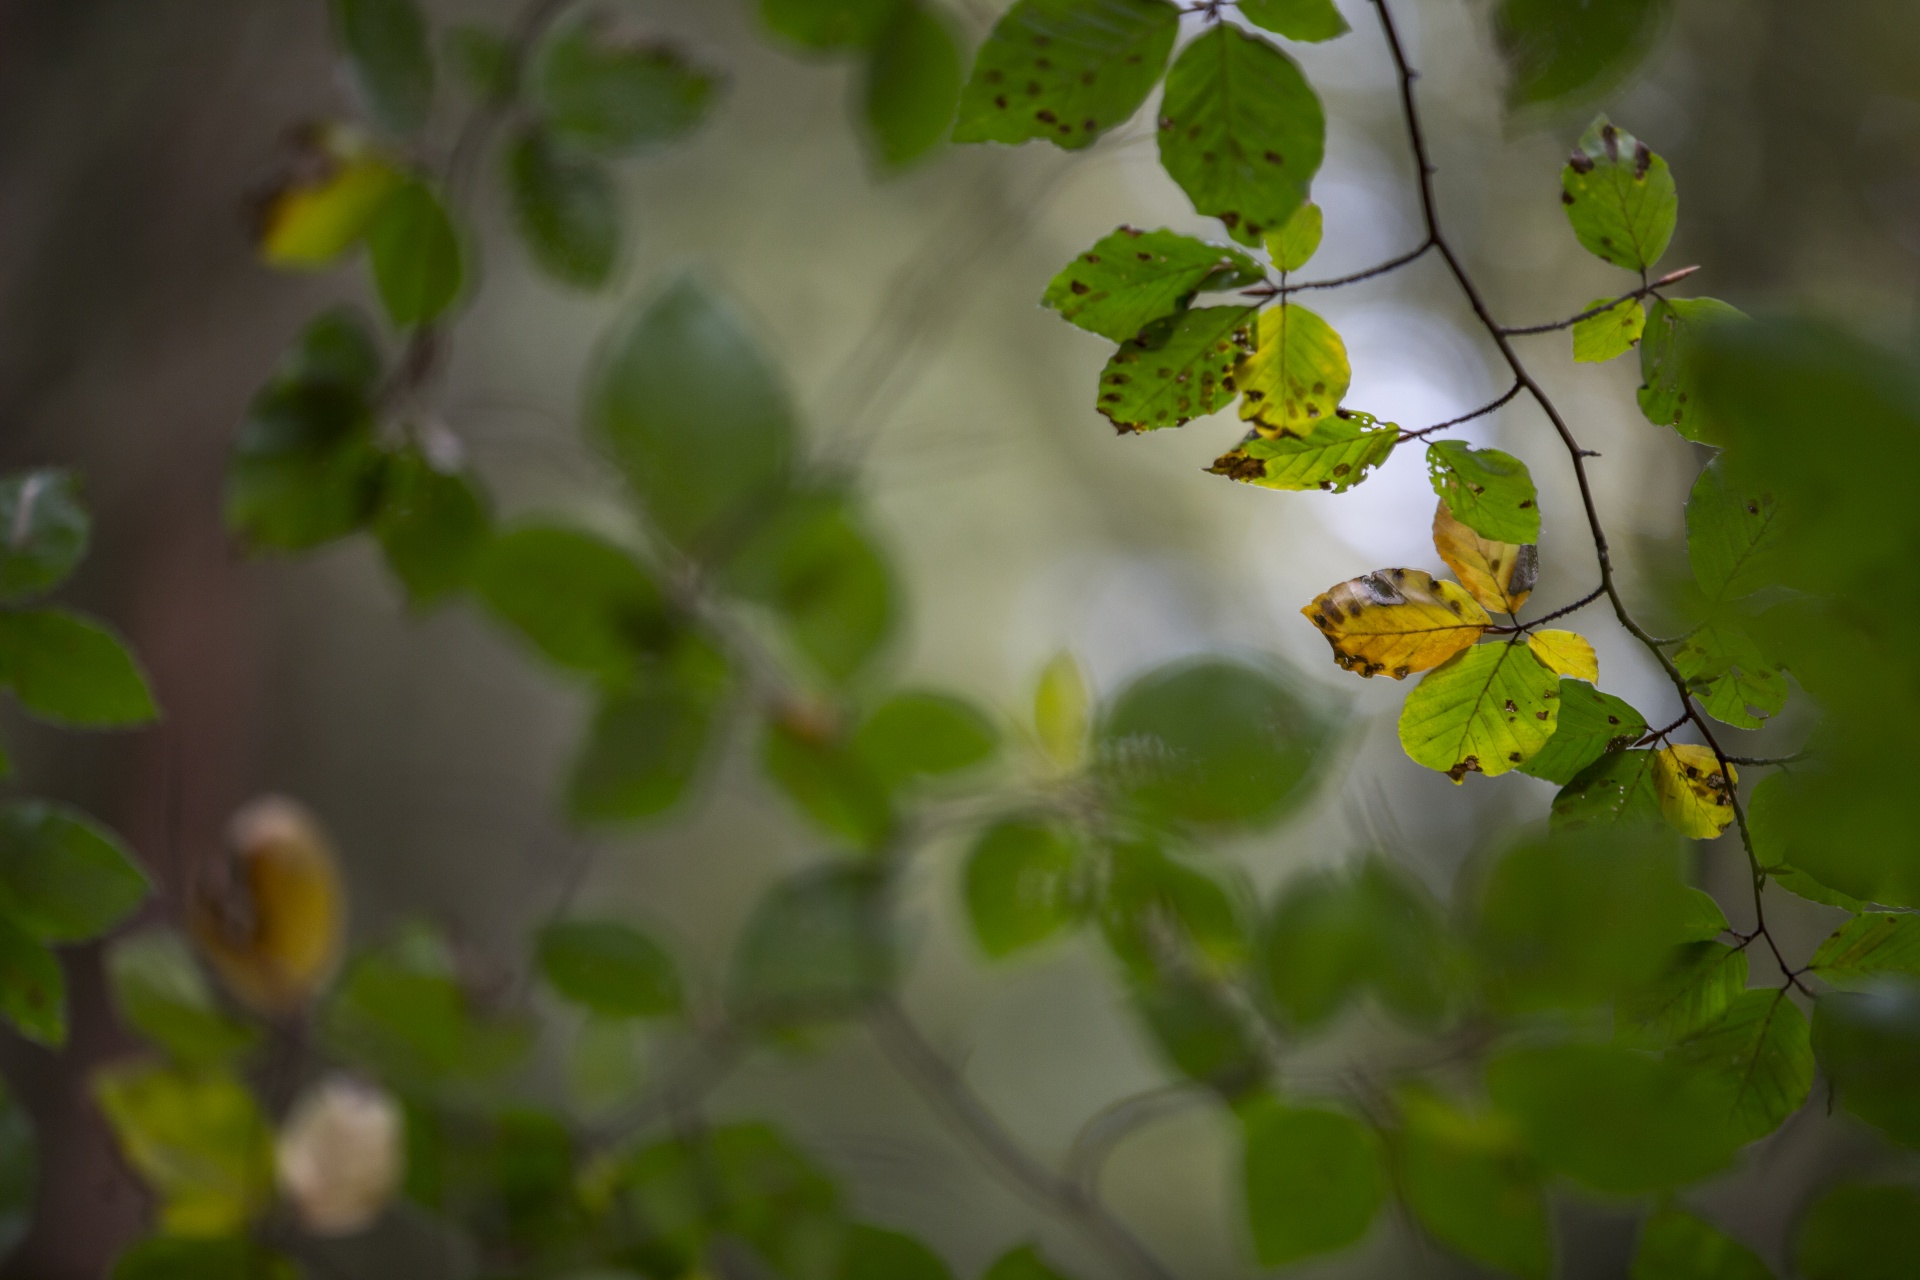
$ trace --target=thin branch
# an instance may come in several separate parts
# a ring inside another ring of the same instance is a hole
[[[1494,626],[1488,628],[1489,633],[1500,634],[1510,634],[1527,632],[1543,624],[1574,613],[1599,599],[1606,592],[1603,586],[1596,589],[1574,602],[1535,619],[1509,626]]]
[[[1064,1177],[1090,1198],[1097,1196],[1100,1177],[1106,1161],[1121,1142],[1141,1128],[1179,1109],[1213,1096],[1201,1086],[1191,1081],[1176,1081],[1119,1099],[1098,1112],[1084,1124],[1071,1145],[1064,1164]]]
[[[1731,756],[1726,757],[1726,763],[1744,767],[1762,767],[1790,765],[1808,759],[1814,754],[1810,751],[1802,751],[1786,756],[1766,758]]]
[[[1665,286],[1687,278],[1701,269],[1697,264],[1678,269],[1635,290],[1593,307],[1567,320],[1532,326],[1503,326],[1499,332],[1511,336],[1542,334],[1564,330],[1584,321],[1604,314],[1622,303],[1642,298]]]
[[[1396,446],[1428,435],[1491,414],[1510,402],[1524,390],[1524,384],[1516,380],[1508,391],[1490,403],[1463,415],[1419,430],[1404,432],[1395,440]]]
[[[1369,268],[1340,277],[1290,284],[1266,284],[1243,290],[1241,295],[1258,298],[1268,298],[1306,291],[1343,287],[1389,273],[1415,261],[1437,246],[1430,237],[1412,250]]]

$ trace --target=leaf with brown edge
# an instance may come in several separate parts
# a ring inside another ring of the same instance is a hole
[[[1544,747],[1556,731],[1560,681],[1524,645],[1512,642],[1471,647],[1430,673],[1404,702],[1398,733],[1404,749],[1416,763],[1444,772],[1459,784],[1470,771],[1494,776],[1518,767]]]
[[[1241,359],[1233,376],[1242,394],[1241,417],[1254,421],[1262,434],[1308,436],[1320,422],[1331,418],[1351,383],[1351,370],[1344,343],[1337,332],[1314,312],[1285,302],[1262,313],[1252,328],[1253,350]]]
[[[1662,815],[1677,830],[1692,839],[1716,839],[1734,819],[1733,791],[1738,782],[1737,771],[1729,763],[1723,772],[1713,749],[1697,744],[1679,744],[1658,751],[1654,764],[1654,784]]]
[[[1528,637],[1528,646],[1540,663],[1557,674],[1593,684],[1598,682],[1597,658],[1591,643],[1577,633],[1551,629],[1531,633]]]
[[[1529,596],[1538,576],[1537,547],[1533,544],[1511,544],[1486,538],[1455,518],[1444,500],[1437,504],[1432,529],[1434,544],[1440,556],[1470,594],[1490,612],[1517,613]]]
[[[1364,677],[1388,672],[1397,679],[1438,666],[1473,644],[1492,622],[1485,610],[1462,588],[1417,569],[1383,569],[1334,586],[1301,611],[1326,637],[1340,666]]]
[[[1235,396],[1234,368],[1245,349],[1247,323],[1255,314],[1251,308],[1227,306],[1192,309],[1150,325],[1142,334],[1123,343],[1101,373],[1097,408],[1122,433],[1177,426],[1225,407]]]
[[[1342,408],[1305,438],[1287,435],[1272,438],[1255,429],[1239,446],[1218,458],[1208,471],[1245,483],[1281,490],[1318,489],[1339,494],[1366,478],[1372,468],[1384,464],[1399,441],[1399,428],[1393,423],[1377,424],[1372,415]]]

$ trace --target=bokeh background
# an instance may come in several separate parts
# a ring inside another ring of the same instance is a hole
[[[25,788],[86,804],[132,838],[163,888],[151,914],[177,913],[184,869],[216,848],[228,812],[266,789],[298,795],[324,817],[346,858],[357,938],[418,916],[441,922],[473,966],[504,984],[525,967],[526,931],[563,908],[630,914],[653,925],[711,980],[762,887],[821,851],[737,748],[697,802],[632,835],[580,835],[559,820],[555,789],[588,708],[463,606],[411,616],[364,538],[295,562],[247,561],[218,523],[222,458],[246,402],[304,319],[328,301],[363,298],[362,272],[290,278],[254,261],[244,209],[294,122],[352,112],[318,0],[0,0],[0,463],[76,466],[98,511],[99,544],[75,595],[131,635],[154,676],[166,722],[139,735],[85,740],[6,722]],[[1227,416],[1119,440],[1091,406],[1104,345],[1036,306],[1053,270],[1119,222],[1209,233],[1157,166],[1148,114],[1079,156],[1040,147],[951,149],[900,177],[876,176],[853,118],[854,68],[770,44],[746,0],[617,0],[623,20],[726,71],[725,103],[692,141],[621,169],[631,228],[616,287],[597,297],[565,293],[535,275],[512,240],[495,182],[474,209],[481,291],[457,333],[445,415],[509,510],[618,522],[616,481],[580,441],[574,416],[584,365],[612,319],[679,271],[697,271],[751,315],[809,421],[818,458],[858,474],[911,606],[889,662],[900,679],[960,690],[1022,718],[1041,663],[1069,647],[1105,693],[1148,664],[1200,650],[1282,656],[1355,715],[1313,806],[1277,833],[1225,850],[1263,891],[1299,868],[1383,847],[1444,894],[1475,849],[1546,810],[1552,785],[1516,776],[1457,788],[1403,758],[1393,728],[1405,687],[1341,673],[1297,610],[1332,583],[1384,565],[1439,568],[1427,534],[1434,499],[1415,450],[1348,495],[1267,493],[1201,472],[1240,432]],[[1584,110],[1508,118],[1484,3],[1401,0],[1451,233],[1508,323],[1556,320],[1627,286],[1577,247],[1556,202],[1561,160],[1597,104],[1669,158],[1681,186],[1681,227],[1665,265],[1703,264],[1692,286],[1743,307],[1836,314],[1888,345],[1914,347],[1920,229],[1920,12],[1900,1],[1685,0],[1651,60],[1627,87]],[[929,1034],[1036,1155],[1055,1160],[1102,1105],[1164,1079],[1094,947],[1070,942],[1006,966],[988,966],[962,927],[955,847],[934,847],[915,868],[913,968],[904,994]],[[776,1116],[848,1180],[863,1215],[916,1230],[968,1275],[1025,1234],[1089,1276],[1101,1273],[1076,1239],[993,1180],[852,1029],[805,1055],[757,1057],[714,1097],[719,1114]],[[108,1012],[94,952],[67,953],[77,1034],[57,1056],[7,1038],[0,1063],[42,1127],[42,1210],[12,1275],[91,1276],[139,1228],[145,1208],[85,1100],[86,1073],[129,1045]],[[1386,53],[1366,3],[1348,0],[1353,35],[1295,51],[1329,107],[1329,156],[1315,187],[1328,232],[1310,276],[1352,271],[1418,243],[1418,214]],[[1349,404],[1416,428],[1479,406],[1508,384],[1435,260],[1307,300],[1345,335],[1355,373]],[[1679,511],[1700,459],[1635,411],[1636,362],[1574,366],[1563,334],[1521,340],[1595,460],[1597,492],[1632,594],[1652,611],[1684,549]],[[1116,1152],[1105,1183],[1109,1202],[1190,1280],[1252,1274],[1238,1222],[1230,1126],[1203,1107],[1172,1111]],[[1868,1150],[1811,1108],[1705,1195],[1722,1221],[1774,1256],[1807,1189]],[[1593,556],[1560,448],[1539,413],[1519,402],[1460,434],[1520,455],[1542,485],[1542,608],[1575,599],[1595,585]],[[1671,696],[1643,657],[1597,608],[1577,620],[1597,644],[1605,685],[1661,720]],[[1311,1275],[1468,1274],[1392,1225]],[[1631,1219],[1589,1206],[1562,1220],[1568,1275],[1622,1275]],[[1809,949],[1833,924],[1822,908],[1782,896],[1773,927]],[[398,1242],[359,1259],[360,1275],[437,1273]],[[1703,845],[1703,881],[1725,891],[1744,881],[1739,852]],[[513,9],[495,0],[439,0],[436,18],[505,23]],[[1001,5],[953,0],[949,16],[977,44]],[[1337,1051],[1360,1054],[1387,1032],[1358,1018]],[[1792,713],[1751,748],[1793,743]]]

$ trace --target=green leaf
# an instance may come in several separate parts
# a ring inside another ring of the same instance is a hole
[[[602,19],[592,17],[563,26],[541,45],[530,74],[529,89],[549,134],[564,144],[606,154],[625,154],[685,135],[704,119],[718,94],[720,83],[717,76],[689,65],[676,51],[659,45],[624,43],[611,38]]]
[[[1239,11],[1251,23],[1289,39],[1306,42],[1320,42],[1343,35],[1351,29],[1332,0],[1240,0]]]
[[[170,928],[154,927],[113,942],[106,955],[106,972],[119,1015],[126,1024],[177,1061],[192,1066],[215,1066],[247,1052],[259,1041],[258,1031],[223,1014],[203,973],[184,939]]]
[[[1235,306],[1193,309],[1153,323],[1138,336],[1124,341],[1100,375],[1097,408],[1122,433],[1176,426],[1226,407],[1234,398],[1234,371],[1249,343],[1247,329],[1256,309]]]
[[[1640,349],[1642,385],[1636,396],[1644,416],[1655,425],[1671,425],[1688,440],[1713,443],[1713,427],[1700,402],[1699,347],[1713,330],[1746,319],[1742,313],[1728,304],[1711,298],[1658,300],[1649,313]]]
[[[569,810],[576,820],[588,823],[625,823],[647,819],[669,810],[684,796],[710,758],[715,730],[731,687],[725,657],[703,640],[686,636],[662,661],[647,665],[629,684],[603,695],[586,740],[572,767],[568,785]]]
[[[65,981],[60,964],[49,950],[10,919],[0,915],[0,1014],[28,1039],[53,1049],[64,1045],[67,1032]]]
[[[1238,447],[1217,459],[1208,470],[1241,482],[1282,490],[1318,489],[1340,494],[1366,478],[1372,468],[1384,465],[1398,442],[1399,428],[1393,423],[1377,424],[1369,414],[1342,409],[1313,427],[1305,438],[1289,434],[1271,437],[1256,428]]]
[[[1020,1246],[1004,1254],[983,1273],[982,1280],[1070,1280],[1066,1275],[1049,1265],[1040,1254],[1036,1246],[1029,1244]]]
[[[426,122],[431,106],[435,74],[427,42],[426,25],[413,0],[330,0],[335,33],[359,89],[374,116],[389,130],[402,134],[414,132]]]
[[[481,1015],[453,975],[453,964],[436,937],[415,929],[382,949],[365,954],[350,965],[323,1012],[322,1029],[327,1048],[340,1057],[364,1067],[395,1088],[430,1096],[449,1088],[492,1081],[523,1061],[531,1044],[531,1027],[513,1017]]]
[[[1723,1099],[1723,1113],[1739,1142],[1751,1142],[1772,1132],[1806,1101],[1816,1069],[1806,1019],[1782,990],[1755,989],[1739,994],[1722,1019],[1675,1048],[1668,1056],[1679,1064],[1710,1076]]]
[[[872,48],[904,0],[758,0],[762,22],[773,32],[805,48],[822,51]]]
[[[1707,712],[1716,719],[1740,728],[1757,729],[1784,707],[1790,693],[1786,679],[1745,631],[1730,623],[1718,622],[1699,627],[1670,652],[1673,662]]]
[[[1163,0],[1019,0],[1002,16],[978,54],[972,74],[963,90],[953,140],[962,143],[987,142],[1020,143],[1042,137],[1067,150],[1082,149],[1135,113],[1164,71],[1179,27],[1179,10]]]
[[[416,328],[437,319],[458,296],[463,277],[462,253],[458,237],[449,217],[431,188],[418,181],[408,181],[387,198],[368,230],[367,239],[374,278],[389,318],[398,329]]]
[[[375,443],[373,415],[364,391],[339,382],[301,379],[276,381],[255,398],[237,437],[225,477],[224,516],[226,525],[255,549],[286,552],[305,550],[354,532],[372,516],[379,499],[385,460]]]
[[[954,121],[965,75],[960,52],[944,18],[936,11],[907,0],[899,5],[874,46],[867,65],[863,94],[865,117],[873,149],[884,168],[898,169],[920,159],[944,140]]]
[[[1150,843],[1127,843],[1112,848],[1099,919],[1108,946],[1136,981],[1148,984],[1164,981],[1170,955],[1178,952],[1179,970],[1197,966],[1203,972],[1228,973],[1243,967],[1250,949],[1246,918],[1248,893],[1240,882],[1223,883],[1220,876],[1171,857]]]
[[[890,568],[850,500],[837,492],[792,492],[734,554],[727,569],[728,584],[740,594],[768,605],[782,618],[794,647],[831,681],[843,684],[861,672],[879,654],[893,630],[899,613]]]
[[[874,710],[857,729],[852,746],[887,788],[897,788],[916,779],[963,771],[991,759],[999,747],[999,732],[993,721],[971,704],[954,696],[924,691],[910,691],[896,694]]]
[[[1343,1114],[1318,1108],[1290,1107],[1269,1099],[1242,1108],[1246,1204],[1257,1257],[1263,1266],[1274,1267],[1347,1247],[1363,1237],[1385,1198],[1386,1180],[1377,1139],[1363,1124]]]
[[[1774,582],[1775,570],[1770,561],[1777,557],[1781,536],[1773,494],[1764,492],[1748,493],[1730,476],[1723,460],[1717,458],[1702,471],[1694,484],[1686,510],[1689,554],[1695,578],[1708,601],[1714,604],[1750,594]]]
[[[1074,768],[1080,764],[1086,751],[1090,717],[1089,708],[1091,697],[1082,671],[1070,652],[1062,651],[1052,658],[1042,672],[1035,691],[1033,713],[1035,731],[1042,748],[1053,763],[1060,768]]]
[[[555,664],[617,690],[632,682],[644,658],[668,652],[677,631],[659,586],[627,552],[589,533],[555,526],[523,525],[496,536],[484,550],[474,571],[474,589],[495,615]]]
[[[1609,310],[1576,322],[1572,327],[1573,358],[1577,362],[1599,363],[1613,360],[1638,345],[1644,332],[1647,314],[1638,298],[1612,306]],[[1606,303],[1611,299],[1599,299],[1589,303],[1585,310],[1591,310]]]
[[[698,552],[715,539],[733,534],[785,487],[796,430],[781,380],[733,311],[694,280],[684,278],[671,285],[615,333],[590,381],[588,416],[591,434],[612,452],[655,527],[684,548]]]
[[[536,264],[551,277],[566,285],[595,290],[610,280],[621,240],[621,206],[612,179],[601,163],[565,152],[539,127],[529,127],[518,136],[506,151],[506,176],[517,230]]]
[[[1432,487],[1459,521],[1488,539],[1517,545],[1534,544],[1539,540],[1540,522],[1536,488],[1525,465],[1510,455],[1495,449],[1475,449],[1460,441],[1442,440],[1428,445],[1428,462]]]
[[[1323,215],[1319,206],[1310,201],[1303,204],[1282,226],[1267,232],[1264,241],[1274,266],[1285,274],[1301,269],[1317,250],[1321,242],[1323,231]]]
[[[1565,1044],[1512,1049],[1492,1059],[1486,1070],[1487,1087],[1494,1104],[1517,1124],[1536,1160],[1594,1190],[1606,1194],[1635,1195],[1692,1182],[1724,1166],[1738,1144],[1727,1132],[1723,1099],[1708,1078],[1624,1047],[1590,1044]]]
[[[1914,1260],[1920,1256],[1920,1192],[1908,1186],[1845,1183],[1830,1190],[1808,1210],[1800,1223],[1795,1250],[1796,1268],[1809,1280],[1914,1280]]]
[[[672,957],[650,937],[634,927],[614,921],[569,920],[549,924],[540,931],[537,942],[538,963],[545,979],[562,997],[598,1015],[611,1018],[646,1018],[674,1015],[684,1007],[681,985]]]
[[[1745,952],[1714,941],[1699,941],[1685,944],[1675,951],[1666,968],[1648,983],[1621,993],[1614,1006],[1616,1036],[1621,1042],[1643,1048],[1664,1048],[1702,1031],[1719,1021],[1747,986],[1748,964]]]
[[[1257,246],[1267,232],[1284,226],[1305,201],[1324,153],[1325,121],[1320,101],[1294,62],[1273,45],[1230,24],[1219,23],[1188,45],[1170,70],[1160,110],[1159,152],[1163,168],[1186,193],[1199,213],[1219,217],[1235,240]]]
[[[1867,906],[1861,900],[1828,887],[1791,861],[1792,847],[1788,841],[1781,809],[1792,801],[1789,792],[1795,780],[1787,774],[1777,772],[1764,779],[1754,787],[1747,800],[1747,827],[1752,840],[1755,857],[1772,882],[1804,898],[1851,912],[1862,912]]]
[[[1620,698],[1604,693],[1581,681],[1563,678],[1559,685],[1559,709],[1556,732],[1539,752],[1520,765],[1520,772],[1565,786],[1609,753],[1623,751],[1645,736],[1648,727],[1642,715]]]
[[[1448,774],[1458,784],[1470,771],[1495,776],[1511,770],[1539,751],[1553,735],[1557,723],[1560,678],[1540,663],[1526,645],[1498,642],[1469,647],[1425,675],[1403,705],[1398,734],[1403,747],[1414,762]]]
[[[1652,45],[1671,0],[1622,0],[1570,7],[1558,0],[1503,0],[1495,14],[1495,35],[1501,53],[1511,72],[1506,98],[1511,108],[1599,95],[1616,85],[1629,74]]]
[[[1548,1203],[1540,1179],[1512,1127],[1497,1116],[1468,1114],[1426,1091],[1409,1091],[1400,1098],[1401,1127],[1397,1136],[1398,1184],[1407,1205],[1424,1229],[1454,1251],[1501,1272],[1529,1280],[1544,1280],[1552,1274],[1554,1249]]]
[[[491,521],[488,501],[470,473],[443,468],[420,449],[410,447],[393,454],[385,468],[381,501],[372,524],[389,566],[416,607],[427,608],[466,587],[487,547]]]
[[[1086,869],[1079,841],[1070,829],[1036,819],[1007,819],[988,827],[973,846],[965,870],[965,898],[974,935],[986,954],[997,959],[1037,944],[1075,923],[1082,916],[1083,881]]]
[[[1920,985],[1885,979],[1863,992],[1834,992],[1823,994],[1815,1004],[1813,1042],[1819,1065],[1833,1085],[1844,1108],[1906,1146],[1920,1148],[1920,1098],[1912,1084],[1920,1075]]]
[[[1350,385],[1351,371],[1343,340],[1322,318],[1307,309],[1284,302],[1260,314],[1252,330],[1252,351],[1235,367],[1234,384],[1242,394],[1241,418],[1253,420],[1264,434],[1316,436],[1319,424],[1332,419]]]
[[[1668,1205],[1656,1209],[1641,1228],[1638,1246],[1628,1280],[1772,1280],[1772,1273],[1753,1252],[1697,1216]]]
[[[518,58],[515,43],[505,35],[477,25],[459,25],[448,30],[444,39],[444,52],[457,77],[476,100],[484,105],[503,106],[511,103],[518,90]]]
[[[150,722],[158,716],[145,677],[121,640],[103,625],[64,610],[48,608],[0,613],[0,677],[30,713],[59,724],[88,728],[131,726]]]
[[[1133,983],[1132,1000],[1158,1050],[1174,1070],[1232,1100],[1243,1096],[1262,1082],[1267,1072],[1262,1054],[1247,1031],[1245,1011],[1222,984],[1181,971],[1171,964],[1152,980]]]
[[[833,1280],[952,1280],[952,1273],[938,1256],[925,1245],[908,1235],[855,1222],[847,1229],[839,1268]]]
[[[1114,794],[1141,816],[1157,822],[1224,829],[1270,826],[1305,799],[1317,755],[1324,750],[1332,730],[1322,716],[1271,672],[1238,662],[1211,658],[1176,662],[1144,673],[1119,694],[1099,725],[1098,770]]]
[[[873,868],[838,865],[815,868],[774,886],[759,903],[740,936],[728,977],[729,1005],[739,1017],[776,1026],[850,1016],[886,992],[897,970],[895,946],[886,912],[885,882]]]
[[[1920,979],[1920,914],[1866,913],[1849,920],[1822,943],[1808,965],[1820,978],[1837,985],[1868,983],[1884,975],[1897,974]]]
[[[1284,885],[1263,935],[1262,966],[1268,992],[1288,1022],[1306,1029],[1325,1023],[1358,994],[1372,993],[1390,1010],[1416,1022],[1433,1021],[1447,1006],[1451,949],[1437,904],[1422,886],[1379,858],[1369,858],[1356,868],[1299,874]]]
[[[1562,204],[1578,240],[1590,253],[1613,265],[1644,274],[1662,258],[1673,234],[1678,211],[1677,189],[1666,161],[1601,115],[1581,138],[1562,174]]]
[[[303,1273],[293,1261],[244,1237],[212,1238],[160,1235],[138,1242],[116,1259],[108,1280],[299,1280]]]
[[[1203,289],[1224,290],[1259,283],[1265,276],[1258,264],[1243,252],[1166,230],[1146,232],[1123,226],[1100,240],[1061,270],[1049,284],[1043,303],[1077,326],[1121,343],[1140,336],[1151,323],[1183,311],[1193,295]]]
[[[1654,782],[1657,753],[1650,749],[1629,749],[1609,752],[1575,776],[1554,798],[1551,821],[1555,831],[1660,824],[1661,812]]]
[[[843,742],[811,723],[792,717],[768,722],[761,762],[769,777],[819,826],[863,849],[877,848],[894,828],[895,814],[888,790],[864,758]]]
[[[77,810],[47,801],[17,801],[0,808],[0,908],[12,921],[43,942],[66,943],[89,940],[111,931],[136,909],[149,893],[148,879],[114,835]]]
[[[90,537],[91,523],[74,477],[64,470],[36,469],[0,478],[0,600],[14,602],[50,591],[68,578],[85,555]]]
[[[107,1068],[93,1078],[94,1095],[128,1164],[160,1201],[159,1226],[164,1232],[186,1236],[219,1236],[236,1234],[271,1205],[274,1188],[272,1130],[250,1092],[239,1079],[228,1073],[135,1062]]]

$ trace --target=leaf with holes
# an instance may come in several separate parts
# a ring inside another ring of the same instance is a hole
[[[1578,634],[1569,631],[1549,629],[1530,633],[1527,638],[1528,647],[1541,664],[1557,674],[1592,684],[1598,682],[1597,658],[1590,642]]]
[[[1745,315],[1726,303],[1710,298],[1658,300],[1648,315],[1640,349],[1642,384],[1636,396],[1644,416],[1655,425],[1671,425],[1688,440],[1714,443],[1710,421],[1703,413],[1699,398],[1698,352],[1704,332],[1718,326],[1746,320]]]
[[[1336,585],[1300,611],[1322,632],[1334,650],[1337,665],[1365,677],[1387,672],[1399,680],[1412,673],[1436,668],[1476,642],[1492,620],[1463,588],[1416,569],[1386,569]]]
[[[1712,749],[1696,744],[1681,744],[1663,748],[1654,755],[1653,781],[1662,814],[1675,829],[1692,839],[1716,839],[1734,819],[1733,792],[1738,782],[1737,770],[1728,764],[1724,775]]]
[[[1673,663],[1707,712],[1720,721],[1742,728],[1757,729],[1784,707],[1790,693],[1786,680],[1745,631],[1723,622],[1701,626],[1672,651]]]
[[[1237,481],[1280,490],[1319,490],[1341,493],[1364,480],[1373,468],[1384,465],[1398,442],[1399,428],[1393,423],[1378,424],[1371,415],[1349,410],[1336,410],[1336,415],[1318,426],[1305,438],[1289,434],[1271,437],[1255,429],[1233,450],[1220,456],[1209,469],[1212,474],[1223,475]]]
[[[1100,376],[1098,408],[1122,433],[1177,426],[1225,407],[1235,396],[1234,370],[1247,346],[1246,328],[1256,312],[1245,307],[1211,307],[1183,312],[1153,324],[1139,336],[1123,342]]]
[[[1557,724],[1559,681],[1523,644],[1499,643],[1473,647],[1454,657],[1423,679],[1404,704],[1398,727],[1402,746],[1416,763],[1447,773],[1458,784],[1469,771],[1494,776],[1511,770],[1539,751],[1552,737]]]
[[[1351,371],[1344,343],[1336,331],[1316,314],[1299,306],[1283,303],[1261,314],[1253,327],[1253,350],[1236,366],[1234,382],[1242,393],[1241,415],[1265,435],[1310,437],[1320,424],[1331,419],[1350,385]]]
[[[1715,604],[1755,592],[1775,580],[1772,562],[1781,550],[1781,530],[1772,493],[1744,491],[1729,473],[1722,459],[1717,458],[1699,473],[1686,507],[1688,550],[1695,578],[1708,600]]]
[[[1888,974],[1920,978],[1920,915],[1873,912],[1850,919],[1821,944],[1810,962],[1810,968],[1826,981],[1839,985],[1863,984]]]
[[[1807,1100],[1816,1067],[1806,1019],[1784,990],[1757,988],[1738,995],[1722,1019],[1668,1053],[1671,1061],[1705,1075],[1722,1101],[1722,1114],[1739,1143],[1751,1142],[1772,1132]]]
[[[1637,298],[1615,305],[1601,313],[1576,322],[1572,327],[1573,358],[1576,362],[1595,363],[1610,361],[1639,345],[1645,327],[1646,315],[1643,305]],[[1591,310],[1607,303],[1610,299],[1600,299],[1590,303],[1585,310]]]
[[[1075,325],[1122,343],[1139,336],[1149,324],[1180,311],[1201,287],[1223,290],[1258,283],[1264,276],[1258,264],[1243,252],[1166,230],[1144,232],[1124,226],[1105,237],[1061,270],[1050,283],[1043,302]]]
[[[1560,709],[1557,730],[1546,746],[1522,766],[1521,772],[1565,786],[1608,753],[1624,751],[1645,735],[1648,727],[1643,717],[1621,698],[1599,691],[1586,681],[1563,679],[1560,684]]]
[[[1459,521],[1486,538],[1521,545],[1538,543],[1540,525],[1537,494],[1526,465],[1510,455],[1495,449],[1475,449],[1460,441],[1442,440],[1428,445],[1428,461],[1431,485]]]
[[[1491,612],[1516,613],[1529,596],[1538,576],[1537,548],[1532,544],[1513,544],[1487,539],[1456,519],[1443,499],[1437,504],[1431,533],[1438,553],[1473,598]]]
[[[1633,136],[1617,128],[1603,114],[1587,129],[1562,173],[1562,204],[1578,240],[1589,252],[1614,265],[1643,274],[1663,256],[1673,233],[1679,207],[1675,185],[1666,161]]]

